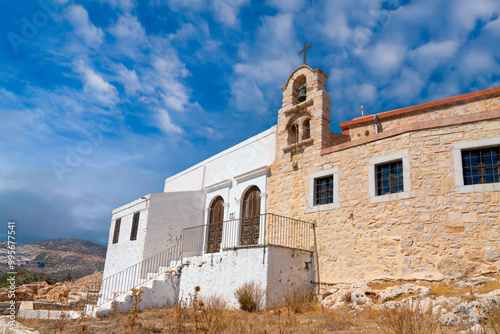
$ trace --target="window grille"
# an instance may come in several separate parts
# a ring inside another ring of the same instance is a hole
[[[113,239],[113,244],[115,244],[117,243],[119,239],[119,235],[121,222],[121,218],[120,218],[115,221],[115,225]]]
[[[137,213],[134,213],[132,227],[131,233],[130,240],[136,240],[137,238],[138,226],[140,213],[139,212],[135,212]]]
[[[500,182],[499,178],[500,170],[500,146],[495,147],[483,148],[478,149],[462,150],[462,165],[463,169],[464,185],[484,184],[491,183],[496,183]]]
[[[402,160],[398,160],[393,162],[382,164],[376,166],[376,184],[377,196],[386,195],[384,194],[403,192],[404,189],[403,184],[403,169]]]
[[[315,179],[315,205],[320,205],[333,203],[333,174],[328,176]]]

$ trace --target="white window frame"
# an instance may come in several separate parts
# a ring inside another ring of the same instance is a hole
[[[397,152],[391,154],[373,158],[370,159],[370,163],[368,169],[368,187],[370,202],[372,204],[397,200],[406,199],[410,198],[411,186],[411,169],[410,164],[409,153],[408,149],[403,151]],[[394,193],[382,195],[376,195],[376,166],[382,164],[393,162],[393,161],[402,160],[403,170],[403,192]]]
[[[307,212],[308,213],[318,212],[328,210],[336,209],[340,208],[339,195],[339,168],[337,167],[327,169],[323,170],[313,173],[309,174],[309,192]],[[315,205],[315,180],[327,176],[333,176],[333,202],[328,204],[319,205]]]
[[[493,183],[469,185],[464,185],[462,158],[462,150],[466,149],[485,148],[500,145],[500,136],[457,142],[453,144],[452,156],[453,164],[454,183],[457,188],[457,193],[472,193],[477,192],[500,191],[500,183]]]

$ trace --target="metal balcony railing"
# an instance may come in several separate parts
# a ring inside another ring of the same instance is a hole
[[[269,213],[249,218],[234,219],[222,222],[197,226],[183,229],[177,244],[163,251],[113,275],[103,279],[102,284],[87,286],[87,304],[99,306],[107,302],[113,301],[118,296],[127,292],[157,277],[186,257],[197,256],[207,253],[214,253],[225,250],[240,248],[262,246],[278,246],[314,252],[315,248],[315,224]]]
[[[183,256],[196,255],[200,255],[204,253],[211,253],[234,248],[262,246],[279,246],[309,251],[314,251],[314,224],[307,222],[287,217],[266,213],[256,217],[246,219],[242,218],[188,228],[183,230]]]

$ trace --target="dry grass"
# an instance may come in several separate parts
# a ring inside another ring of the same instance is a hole
[[[484,304],[485,308],[485,309],[488,314],[488,318],[486,322],[483,326],[487,331],[487,333],[489,333],[500,334],[500,302],[496,300],[493,299]]]
[[[255,282],[247,282],[237,289],[234,294],[242,311],[254,312],[260,309],[262,305],[262,303],[265,293],[261,286]]]
[[[312,311],[317,304],[314,290],[308,286],[303,285],[291,289],[286,293],[284,297],[285,301],[285,305],[287,309],[295,313],[303,313],[307,311]]]
[[[379,322],[383,333],[390,334],[431,334],[440,332],[440,327],[437,322],[438,316],[432,314],[432,307],[430,307],[426,310],[423,310],[419,299],[414,300],[408,300],[401,305],[403,306],[393,309],[383,309],[380,314],[380,318]]]
[[[260,311],[251,313],[239,310],[229,310],[221,313],[218,306],[207,306],[208,298],[203,308],[207,307],[206,315],[200,314],[199,330],[197,330],[192,308],[185,305],[182,309],[182,322],[180,327],[176,317],[179,311],[174,308],[152,309],[140,311],[137,320],[138,325],[132,330],[127,325],[127,315],[119,314],[113,317],[95,318],[86,318],[79,320],[72,320],[68,319],[56,320],[17,319],[27,326],[38,329],[41,334],[52,334],[56,333],[67,334],[79,333],[92,334],[102,333],[109,334],[144,334],[148,333],[169,334],[196,334],[205,333],[232,334],[236,333],[247,334],[271,334],[288,333],[325,334],[329,333],[340,334],[380,334],[381,330],[379,322],[382,312],[369,308],[363,311],[340,310],[336,311],[320,308],[300,314],[290,313],[286,309]],[[207,325],[218,313],[220,324]],[[444,328],[443,333],[449,334],[456,333],[456,328]]]

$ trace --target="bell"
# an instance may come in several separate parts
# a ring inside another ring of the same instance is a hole
[[[300,102],[304,102],[306,99],[306,85],[304,84],[299,87],[299,95],[297,99]]]

